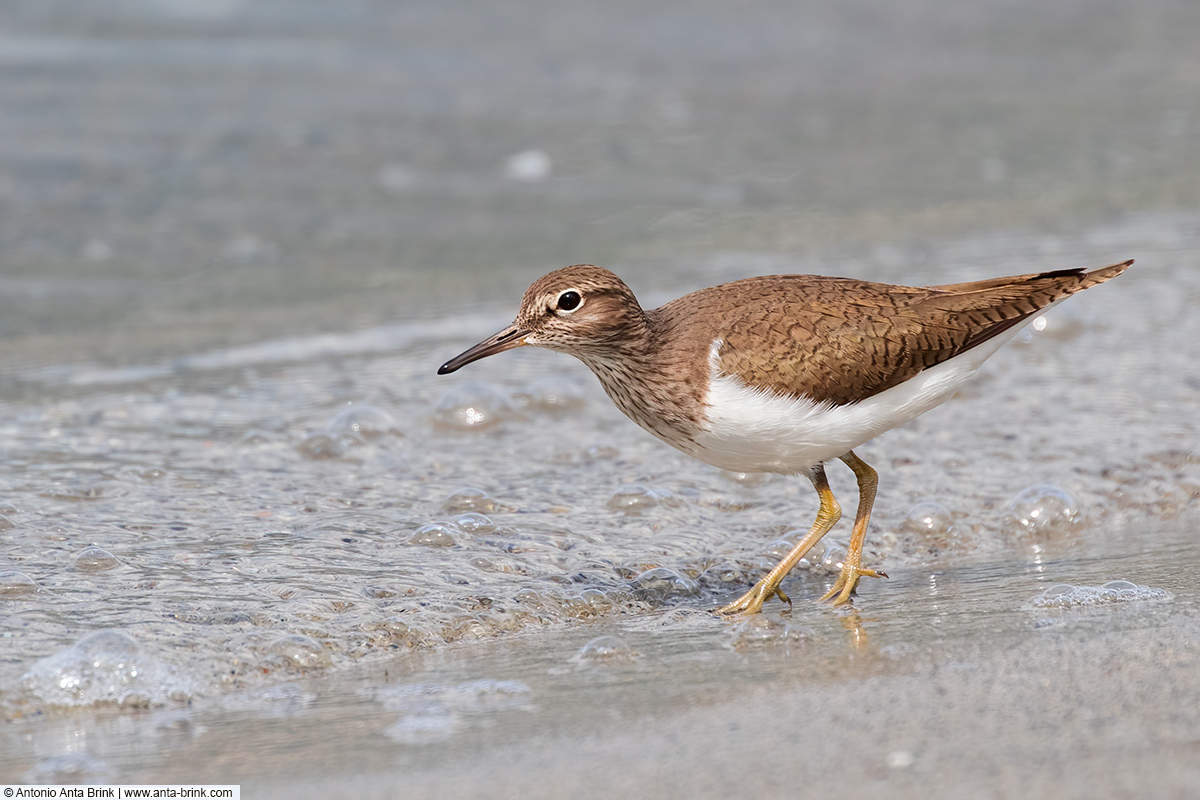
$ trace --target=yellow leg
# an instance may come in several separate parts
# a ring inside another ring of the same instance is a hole
[[[839,576],[833,586],[820,600],[831,601],[835,605],[840,605],[849,601],[861,576],[878,577],[887,577],[885,573],[861,567],[862,550],[877,488],[878,480],[876,471],[850,451],[840,459],[853,470],[857,480],[860,497],[851,539],[846,558]]]
[[[790,605],[790,601],[780,588],[781,581],[801,559],[840,519],[841,510],[829,486],[823,467],[819,465],[811,478],[820,500],[820,506],[815,520],[808,534],[765,576],[748,592],[733,602],[716,610],[721,615],[751,614],[759,612],[764,602],[772,596],[777,596]]]

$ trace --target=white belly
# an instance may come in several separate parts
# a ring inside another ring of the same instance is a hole
[[[745,385],[739,378],[719,374],[716,367],[721,340],[714,341],[709,358],[714,369],[706,398],[706,425],[696,440],[697,449],[688,449],[695,457],[717,467],[740,472],[806,473],[813,466],[836,458],[880,434],[910,420],[948,400],[976,372],[983,362],[1016,333],[1015,329],[921,373],[906,382],[857,403],[839,406],[814,402],[809,399],[783,396]]]

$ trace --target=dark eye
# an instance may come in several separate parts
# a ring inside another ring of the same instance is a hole
[[[569,290],[562,293],[558,299],[556,309],[562,311],[569,312],[574,310],[579,306],[582,301],[581,295],[576,290]]]

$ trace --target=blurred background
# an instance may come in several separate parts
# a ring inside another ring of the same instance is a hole
[[[938,240],[1019,232],[1061,237],[1053,267],[1114,261],[1130,254],[1087,239],[1086,232],[1149,212],[1194,211],[1200,200],[1200,8],[1187,0],[953,3],[941,1],[840,3],[750,2],[465,3],[301,0],[11,0],[0,13],[0,364],[6,376],[21,368],[81,359],[123,363],[238,343],[458,313],[486,300],[511,303],[532,278],[567,263],[592,262],[639,275],[638,290],[695,289],[709,280],[772,271],[841,271],[905,281],[961,278],[970,255],[930,265]],[[981,253],[1001,271],[1022,271],[1025,254],[996,245]]]

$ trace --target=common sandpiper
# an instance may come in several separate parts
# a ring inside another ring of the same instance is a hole
[[[1116,277],[1132,264],[1131,260],[1098,269],[1076,268],[932,287],[909,287],[845,278],[803,275],[753,277],[699,290],[652,310],[644,310],[629,287],[611,271],[592,265],[570,266],[545,275],[528,287],[514,323],[442,365],[438,374],[448,374],[480,358],[527,344],[577,356],[596,374],[608,395],[627,416],[658,438],[705,463],[734,472],[765,472],[807,476],[815,487],[821,504],[811,529],[778,564],[741,597],[716,610],[725,615],[756,613],[771,596],[790,602],[779,586],[786,575],[838,521],[842,513],[826,478],[825,463],[838,458],[857,476],[859,502],[848,550],[837,580],[821,600],[847,603],[862,576],[883,577],[884,573],[861,566],[862,552],[877,487],[877,472],[854,453],[854,448],[948,400],[988,358],[1038,314],[1075,293]]]

